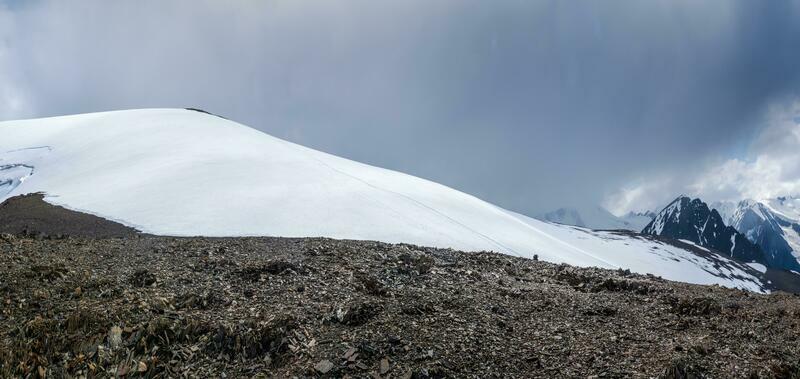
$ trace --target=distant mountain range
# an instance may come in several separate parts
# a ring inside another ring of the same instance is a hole
[[[562,224],[583,227],[598,230],[626,230],[639,232],[646,225],[656,216],[653,212],[644,212],[640,213],[630,212],[622,217],[617,217],[604,208],[599,206],[591,206],[589,207],[563,207],[550,212],[543,213],[536,217],[541,220]]]
[[[701,246],[710,248],[742,261],[769,264],[760,247],[750,241],[741,233],[731,226],[726,226],[722,217],[717,210],[709,208],[707,204],[699,199],[692,199],[686,196],[680,196],[660,211],[652,221],[642,230],[642,234],[654,235],[689,241]]]
[[[656,217],[656,213],[652,211],[636,212],[631,211],[620,218],[632,226],[633,231],[639,232],[649,223]]]
[[[716,202],[708,204],[699,199],[692,199],[686,196],[680,196],[657,213],[651,212],[631,212],[621,217],[616,216],[601,207],[566,207],[542,214],[537,217],[542,220],[600,230],[607,229],[627,230],[676,239],[685,240],[747,262],[761,263],[767,266],[800,272],[800,196],[784,196],[759,201],[749,199],[736,202]]]

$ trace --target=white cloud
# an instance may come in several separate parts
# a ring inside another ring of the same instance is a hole
[[[709,170],[688,187],[691,191],[705,198],[716,200],[736,200],[744,198],[764,199],[784,195],[792,195],[800,193],[800,124],[797,120],[800,115],[800,101],[794,101],[791,105],[772,108],[769,113],[769,125],[754,142],[751,148],[750,159],[731,159]]]
[[[338,0],[322,2],[297,0],[257,1],[174,0],[164,1],[43,0],[14,2],[5,12],[0,0],[0,120],[146,107],[199,107],[300,144],[363,162],[424,177],[524,213],[533,214],[569,204],[598,204],[606,193],[633,178],[663,177],[677,166],[696,173],[697,164],[749,135],[751,121],[771,99],[800,88],[797,17],[794,10],[759,2],[693,1],[624,2],[551,6],[543,2],[489,2],[477,0],[403,1]],[[615,208],[644,207],[687,190],[673,181],[636,190],[636,183],[661,182],[643,179],[626,186],[627,192],[613,200]]]
[[[622,215],[630,211],[639,212],[649,210],[657,209],[664,206],[663,189],[673,187],[673,178],[668,176],[656,178],[652,178],[634,183],[622,188],[606,198],[602,205],[611,212],[618,215]],[[667,195],[667,196],[675,197],[679,194]]]
[[[681,193],[698,197],[708,202],[719,201],[736,201],[747,198],[758,199],[766,199],[779,196],[800,194],[800,100],[795,100],[789,103],[771,107],[767,113],[764,129],[750,145],[747,155],[741,158],[733,158],[714,163],[702,165],[699,170],[688,167],[682,171],[656,177],[642,178],[606,197],[604,205],[614,213],[621,214],[631,210],[641,210],[645,209],[658,210],[669,201]]]

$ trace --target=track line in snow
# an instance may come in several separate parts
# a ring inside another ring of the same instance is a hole
[[[551,235],[540,230],[529,224],[510,215],[509,216],[513,218],[518,222],[522,224],[529,229],[534,231],[540,235],[577,252],[583,254],[596,260],[604,263],[614,268],[620,268],[620,266],[612,263],[593,254],[583,249],[568,243]]]
[[[498,241],[478,231],[473,229],[457,220],[426,204],[410,196],[375,185],[366,180],[333,167],[324,161],[312,156],[305,151],[301,151],[305,156],[317,162],[331,170],[340,174],[346,176],[372,188],[401,197],[439,216],[444,218],[453,223],[483,238],[493,244],[497,246],[506,253],[512,253],[517,256],[522,257],[524,256],[513,249],[504,245]],[[294,146],[290,146],[296,150],[301,150]],[[449,238],[454,239],[451,235]],[[285,141],[280,141],[285,143]]]

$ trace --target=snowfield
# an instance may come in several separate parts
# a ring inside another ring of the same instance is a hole
[[[548,223],[510,212],[467,194],[424,179],[355,162],[284,141],[232,121],[199,112],[175,109],[149,109],[100,113],[0,123],[0,200],[27,193],[44,192],[48,202],[114,220],[153,234],[181,236],[250,236],[325,237],[407,243],[471,251],[488,250],[579,266],[623,268],[640,273],[651,273],[668,279],[701,284],[716,284],[758,291],[764,290],[758,270],[686,244],[673,245],[633,234],[605,232]]]

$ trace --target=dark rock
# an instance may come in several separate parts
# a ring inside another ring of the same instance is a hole
[[[712,298],[704,297],[698,298],[688,298],[672,299],[669,301],[673,311],[677,314],[689,316],[709,316],[721,313],[722,307],[718,301]]]
[[[373,276],[366,274],[362,274],[358,276],[358,277],[363,289],[366,293],[371,295],[383,297],[388,295],[388,290],[385,285]]]
[[[659,378],[666,379],[701,379],[706,377],[699,368],[683,359],[678,359],[669,364],[664,370]]]
[[[263,280],[269,275],[277,275],[300,274],[305,272],[301,267],[293,263],[285,261],[271,261],[263,264],[253,265],[244,268],[239,271],[239,275],[248,280],[256,282]]]
[[[149,286],[155,283],[156,279],[155,275],[146,269],[140,269],[135,271],[131,277],[129,278],[129,282],[135,287],[142,287]]]

